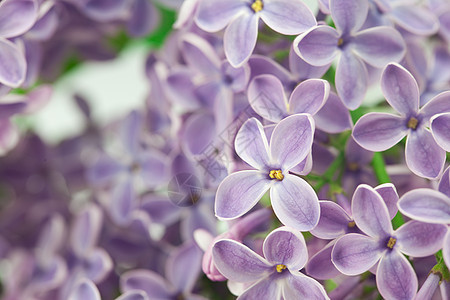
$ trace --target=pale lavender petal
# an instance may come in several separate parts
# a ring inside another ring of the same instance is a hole
[[[111,258],[107,252],[103,249],[97,248],[87,254],[84,259],[83,263],[84,271],[87,277],[97,284],[104,280],[113,268],[113,262]]]
[[[197,25],[202,29],[209,32],[215,32],[225,28],[225,26],[231,22],[241,10],[246,9],[246,4],[239,0],[230,0],[226,1],[218,0],[212,0],[210,1],[200,1],[195,20]]]
[[[134,291],[130,291],[126,292],[114,300],[151,300],[147,297],[149,296],[143,291],[139,291],[138,290]]]
[[[124,147],[133,158],[137,155],[139,147],[139,139],[143,123],[143,119],[141,115],[138,111],[134,110],[127,115],[121,127],[120,136]]]
[[[407,132],[406,122],[404,118],[392,114],[382,113],[368,113],[360,118],[357,123],[356,123],[352,133],[353,137],[358,144],[364,148],[373,151],[384,151],[394,146],[404,138]]]
[[[395,231],[394,235],[397,240],[396,245],[396,249],[409,256],[418,257],[425,257],[433,254],[442,248],[444,238],[447,232],[447,225],[425,223],[412,220],[403,225]]]
[[[6,39],[0,38],[0,83],[4,84],[8,86],[16,88],[22,84],[25,79],[26,73],[26,67],[27,69],[25,58],[21,50],[13,43]]]
[[[358,32],[355,36],[352,42],[353,47],[352,50],[367,63],[377,68],[384,66],[391,62],[397,62],[401,60],[405,54],[406,46],[400,33],[393,28],[385,26],[378,26]]]
[[[308,113],[312,115],[316,114],[322,107],[327,100],[329,95],[330,89],[330,85],[327,80],[315,79],[309,79],[302,82],[295,88],[290,97],[289,102],[289,109],[290,113]]]
[[[440,180],[438,188],[439,189],[437,190],[446,195],[450,198],[450,165],[444,172],[441,179]],[[448,223],[450,223],[449,221]]]
[[[347,164],[347,165],[351,164],[355,164],[360,168],[363,166],[367,165],[372,161],[373,157],[373,152],[369,151],[362,147],[355,141],[353,137],[348,139],[346,144],[345,151],[345,156]]]
[[[315,236],[322,239],[333,239],[338,237],[346,233],[348,229],[348,225],[353,219],[347,214],[343,208],[334,202],[330,201],[320,201],[320,217],[319,222],[316,227],[309,232]]]
[[[225,239],[216,242],[213,247],[213,259],[216,266],[223,275],[230,280],[240,282],[253,282],[259,279],[263,278],[276,271],[275,266],[269,263],[262,257],[246,246],[233,240]]]
[[[216,121],[214,117],[211,113],[203,113],[202,112],[195,114],[191,115],[184,123],[181,138],[182,145],[185,153],[193,156],[197,155],[201,155],[205,153],[205,152],[212,143],[217,133],[216,125]]]
[[[324,288],[320,283],[315,280],[311,278],[306,276],[299,272],[294,275],[289,276],[287,280],[287,285],[283,285],[283,295],[284,299],[310,299],[325,300],[329,299],[326,292]]]
[[[450,111],[450,91],[446,91],[439,94],[430,100],[426,105],[421,108],[420,112],[420,116],[423,116],[424,119],[427,120],[434,116],[434,115],[442,113],[449,113]]]
[[[269,74],[257,76],[250,82],[247,93],[250,105],[255,111],[257,113],[263,118],[273,122],[278,122],[288,115],[287,110],[288,104],[282,83],[277,77]]]
[[[169,174],[168,170],[169,162],[168,158],[163,154],[153,149],[148,149],[140,152],[137,158],[136,165],[138,166],[137,170],[140,174],[144,182],[146,187],[153,188],[165,183]]]
[[[413,219],[418,220],[423,222],[443,224],[450,224],[450,198],[443,193],[430,189],[422,188],[420,189],[416,189],[408,192],[401,197],[398,203],[399,210],[405,215]]]
[[[275,128],[270,139],[270,156],[273,162],[280,166],[284,172],[289,170],[304,160],[311,151],[314,133],[314,121],[309,114],[296,114],[283,119]]]
[[[151,271],[142,269],[142,270],[137,269],[135,270],[129,271],[123,274],[120,279],[120,286],[122,291],[125,292],[136,290],[141,290],[146,292],[150,299],[170,299],[172,295],[168,283],[158,274]]]
[[[377,287],[384,299],[413,299],[417,291],[418,283],[417,277],[411,265],[408,261],[402,254],[395,250],[386,253],[380,261],[377,269],[376,278]]]
[[[52,6],[45,11],[45,12],[27,33],[27,37],[36,40],[41,41],[50,39],[58,28],[59,22],[59,15],[57,10],[53,4]]]
[[[238,155],[247,163],[253,167],[257,169],[263,169],[269,165],[269,148],[267,139],[262,124],[255,118],[251,118],[244,123],[241,127],[235,139],[235,150]]]
[[[190,292],[193,288],[200,273],[203,253],[194,242],[187,242],[171,253],[166,263],[166,277],[177,291]]]
[[[42,108],[49,102],[53,92],[53,88],[49,85],[41,85],[33,90],[27,94],[27,105],[23,112],[24,113],[28,114],[33,113],[41,109]]]
[[[388,209],[389,213],[391,219],[394,218],[397,213],[398,210],[397,205],[399,198],[397,191],[395,187],[392,183],[385,183],[387,184],[383,184],[376,187],[375,190],[381,196],[385,203]]]
[[[183,50],[181,54],[182,54],[186,62],[189,66],[203,75],[206,76],[209,74],[213,74],[217,75],[221,62],[221,61],[211,44],[199,36],[194,34],[187,34],[183,36],[181,46]]]
[[[0,36],[5,38],[9,38],[18,36],[23,34],[29,30],[34,24],[37,18],[38,14],[38,6],[36,1],[30,0],[17,0],[15,1],[3,1],[0,5]]]
[[[71,245],[74,250],[75,254],[81,256],[92,249],[93,249],[97,242],[103,222],[103,217],[102,212],[99,207],[94,204],[90,204],[85,207],[78,215],[72,228],[71,237]]]
[[[441,173],[444,167],[446,156],[446,152],[435,141],[431,132],[424,128],[419,128],[415,131],[411,131],[407,138],[405,153],[405,158],[407,166],[417,175],[423,177],[433,179],[438,177]]]
[[[228,60],[233,67],[240,67],[247,61],[255,48],[258,31],[259,16],[250,12],[242,14],[231,22],[225,31],[224,36],[224,48],[225,54]]]
[[[333,278],[339,275],[340,273],[336,268],[332,262],[331,258],[331,254],[336,240],[329,243],[321,250],[311,257],[306,266],[306,273],[311,276],[317,279],[322,280]]]
[[[335,93],[331,92],[329,95],[328,99],[321,109],[317,112],[314,118],[317,128],[331,134],[335,133],[339,133],[352,128],[353,124],[350,113],[339,98]]]
[[[338,54],[338,44],[339,34],[334,28],[322,25],[313,28],[307,32],[297,37],[294,41],[294,51],[304,60],[308,63],[314,66],[322,66],[330,64]]]
[[[416,81],[409,71],[400,65],[391,62],[384,70],[382,75],[381,86],[383,93],[388,103],[398,112],[403,115],[409,116],[416,113],[419,107],[419,89]]]
[[[343,34],[346,35],[355,32],[360,29],[366,19],[369,9],[369,4],[367,0],[356,1],[346,0],[330,0],[329,5],[332,17],[337,29]]]
[[[422,285],[415,297],[414,299],[416,300],[425,299],[433,299],[433,295],[437,292],[440,281],[440,275],[434,273],[430,273],[425,281]]]
[[[444,260],[447,266],[450,266],[450,230],[449,230],[446,235],[444,239],[442,252]]]
[[[223,60],[221,64],[220,70],[222,73],[222,80],[228,88],[229,87],[234,93],[245,91],[247,87],[250,75],[250,67],[246,64],[239,68],[235,68],[230,65],[228,61]]]
[[[0,155],[2,155],[6,153],[16,146],[16,145],[19,141],[19,129],[8,119],[0,119]]]
[[[330,65],[321,66],[319,67],[310,65],[310,64],[303,60],[300,56],[296,54],[293,46],[292,45],[289,54],[289,65],[290,71],[294,74],[295,78],[302,81],[311,78],[321,78],[326,72],[329,69]]]
[[[443,149],[448,152],[450,152],[450,113],[446,113],[442,114],[436,115],[430,120],[430,127],[434,138],[438,144]]]
[[[383,250],[378,242],[369,237],[360,234],[350,233],[352,234],[347,234],[338,239],[332,251],[332,262],[339,271],[346,275],[358,275],[368,270],[377,263],[382,256]]]
[[[176,30],[183,27],[190,23],[197,10],[198,6],[200,2],[199,0],[187,0],[182,2],[182,4],[179,9],[177,19],[173,26]]]
[[[159,15],[155,7],[152,2],[145,0],[134,0],[131,6],[131,15],[127,25],[128,32],[134,37],[142,37],[146,35],[154,28],[155,28],[159,21]]]
[[[359,185],[354,193],[352,200],[352,207],[353,217],[359,229],[370,236],[375,237],[383,238],[389,235],[393,232],[391,221],[387,207],[380,195],[371,187],[364,184]]]
[[[262,20],[273,30],[286,35],[294,35],[299,34],[317,25],[316,19],[309,8],[300,0],[272,0],[264,2],[263,10],[260,12]]]
[[[136,203],[136,197],[131,181],[128,180],[117,185],[114,190],[111,198],[110,209],[109,207],[111,216],[117,224],[123,225],[127,223],[129,219],[131,212],[135,209]]]
[[[84,13],[85,13],[90,17],[98,21],[103,22],[111,21],[120,18],[124,10],[126,10],[128,5],[128,1],[103,0],[89,0],[83,8]]]
[[[270,187],[271,183],[268,174],[264,174],[258,171],[248,170],[250,171],[242,171],[231,174],[222,181],[217,190],[215,202],[215,212],[217,217],[221,219],[234,219],[241,216],[250,210],[257,203]]]
[[[88,172],[88,177],[91,182],[96,183],[104,183],[109,181],[122,172],[125,171],[125,167],[118,163],[117,160],[105,154],[102,154],[90,169]]]
[[[422,35],[429,35],[433,34],[437,32],[439,28],[439,21],[435,15],[430,11],[418,5],[404,5],[395,7],[390,13],[390,16],[394,19],[397,24],[407,30],[415,34]]]
[[[69,300],[77,300],[81,299],[86,300],[101,300],[100,294],[97,288],[93,282],[87,279],[84,279],[77,284],[76,284],[72,292],[70,293]]]
[[[282,264],[286,266],[289,270],[294,271],[302,269],[305,265],[308,259],[308,253],[304,237],[300,232],[287,227],[281,227],[271,232],[264,241],[263,248],[264,257],[266,258],[268,262],[274,265]]]
[[[268,57],[264,55],[253,54],[250,58],[248,62],[251,72],[251,78],[254,78],[259,75],[272,74],[285,84],[289,84],[292,79],[292,74],[282,66],[275,61]]]
[[[336,75],[335,82],[337,93],[348,109],[353,110],[359,107],[366,93],[368,84],[368,74],[367,69],[363,61],[359,58],[351,51],[347,50],[348,51],[343,51],[339,60],[336,70]]]
[[[274,184],[270,191],[270,196],[274,212],[282,224],[301,231],[308,231],[314,228],[318,224],[320,213],[320,207],[316,193],[308,183],[299,177],[291,174],[285,174],[283,180]]]
[[[262,299],[266,298],[267,299],[279,299],[281,292],[281,288],[279,284],[272,277],[268,277],[259,281],[250,287],[243,293],[237,298],[240,300],[245,300]]]

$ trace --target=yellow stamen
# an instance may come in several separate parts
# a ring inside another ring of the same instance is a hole
[[[263,8],[263,4],[262,0],[255,0],[251,6],[251,8],[255,11],[253,12],[258,12],[262,10]]]
[[[341,46],[344,42],[343,38],[339,38],[337,44],[339,46]]]
[[[271,170],[269,174],[269,177],[273,179],[278,179],[276,180],[282,181],[284,179],[284,175],[283,175],[281,170]]]
[[[393,248],[396,243],[396,239],[392,237],[391,236],[387,244],[387,246],[388,248],[393,249]]]
[[[278,264],[276,267],[276,269],[278,273],[283,273],[281,272],[287,268],[286,266],[282,264]]]
[[[351,221],[348,223],[348,227],[350,228],[354,228],[356,225],[355,221]]]
[[[408,120],[407,127],[414,130],[415,130],[417,126],[419,121],[417,121],[419,120],[413,117],[412,117]]]

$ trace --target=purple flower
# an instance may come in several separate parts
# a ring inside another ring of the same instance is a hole
[[[368,270],[378,263],[376,274],[377,287],[382,296],[387,299],[412,299],[417,291],[418,285],[417,277],[411,265],[403,254],[415,257],[423,257],[433,254],[442,247],[442,240],[447,231],[447,227],[439,224],[422,223],[417,221],[410,221],[394,231],[390,219],[388,209],[380,195],[372,187],[361,184],[355,192],[359,196],[354,198],[352,208],[354,220],[359,229],[367,235],[353,233],[345,235],[338,239],[332,251],[332,260],[337,269],[346,275],[358,275]]]
[[[377,69],[393,61],[397,62],[405,55],[405,45],[400,33],[390,27],[383,26],[360,30],[367,16],[369,5],[367,0],[354,1],[350,0],[330,0],[331,15],[337,29],[324,25],[320,25],[297,37],[294,42],[294,48],[297,54],[308,63],[317,66],[330,64],[340,54],[336,72],[335,86],[338,94],[348,108],[353,110],[359,107],[365,95],[367,89],[369,76],[365,62]]]
[[[80,279],[74,287],[69,296],[68,300],[101,300],[101,296],[99,290],[92,281],[86,278],[82,278],[84,279]],[[146,293],[142,291],[129,291],[116,298],[116,300],[150,300]]]
[[[236,152],[242,159],[256,170],[245,170],[231,174],[225,178],[219,186],[216,194],[215,211],[218,218],[225,220],[229,220],[237,218],[249,211],[269,189],[273,210],[283,224],[304,231],[314,228],[319,220],[320,209],[317,196],[311,186],[300,177],[290,174],[289,171],[305,159],[311,150],[314,131],[314,122],[309,114],[296,114],[288,117],[279,122],[273,131],[270,141],[270,149],[262,124],[254,118],[245,122],[236,136],[235,145]]]
[[[438,113],[450,112],[450,92],[444,92],[435,97],[419,110],[419,90],[416,82],[410,73],[398,64],[389,64],[383,72],[381,86],[384,95],[389,104],[402,116],[385,113],[369,113],[360,118],[355,125],[352,134],[356,142],[366,149],[373,151],[383,151],[391,148],[407,135],[405,155],[407,165],[416,175],[427,178],[435,178],[439,176],[444,167],[446,152],[436,142],[432,134],[427,128],[430,119]],[[444,117],[435,124],[439,133],[444,128],[449,126],[448,119]],[[438,139],[443,137],[437,132]]]
[[[258,24],[260,18],[272,29],[282,34],[291,35],[299,34],[309,29],[317,24],[314,16],[307,6],[299,0],[202,0],[199,5],[196,17],[196,23],[202,29],[209,32],[215,32],[227,27],[224,36],[224,48],[226,56],[232,66],[238,67],[245,63],[251,55],[256,44],[258,29]]]
[[[450,152],[450,113],[441,113],[443,114],[438,114],[434,116],[430,119],[430,128],[434,138],[439,146],[447,152]]]
[[[322,285],[313,279],[304,275],[300,271],[306,263],[308,258],[308,254],[304,238],[300,233],[287,227],[281,227],[271,232],[264,241],[263,248],[264,257],[262,257],[244,245],[233,240],[227,239],[219,240],[214,244],[213,253],[214,262],[221,273],[230,280],[243,283],[254,283],[237,298],[240,299],[329,299]]]

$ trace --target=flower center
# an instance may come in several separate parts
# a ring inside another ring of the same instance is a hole
[[[256,13],[262,10],[264,5],[263,4],[262,0],[255,0],[251,6],[251,7]]]
[[[356,225],[355,221],[351,221],[348,223],[348,227],[350,228],[354,228]]]
[[[393,248],[396,243],[396,239],[392,237],[390,237],[390,239],[388,241],[386,246],[391,249],[393,249]]]
[[[278,264],[276,267],[276,269],[278,273],[282,273],[284,269],[285,270],[287,268],[286,266],[282,264]]]
[[[415,117],[411,117],[408,121],[407,123],[407,127],[414,130],[416,129],[419,121]]]
[[[337,44],[337,46],[342,46],[344,42],[344,39],[343,38],[339,38]]]
[[[355,162],[350,162],[347,164],[347,168],[351,171],[355,171],[359,170],[359,164]]]
[[[271,170],[269,174],[269,177],[273,179],[278,179],[276,180],[282,181],[284,179],[284,175],[283,175],[281,170]]]

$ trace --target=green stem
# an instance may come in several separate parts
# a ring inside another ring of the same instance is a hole
[[[325,184],[330,182],[332,179],[337,170],[345,163],[345,157],[344,152],[340,152],[339,154],[329,167],[322,176],[321,180],[314,186],[314,188],[317,193],[322,189]]]

